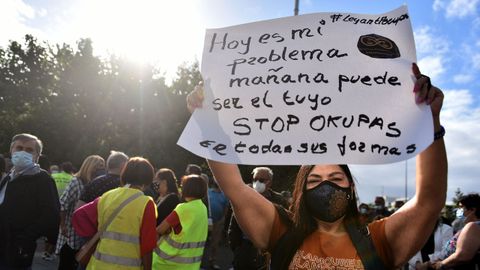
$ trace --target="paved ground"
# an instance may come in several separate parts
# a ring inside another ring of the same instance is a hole
[[[51,261],[46,261],[42,259],[42,257],[44,249],[44,242],[43,240],[39,240],[38,242],[37,240],[37,251],[36,251],[32,267],[32,270],[44,270],[57,269],[58,267],[58,259]]]
[[[38,245],[33,264],[32,270],[52,270],[58,268],[58,258],[52,261],[46,261],[42,259],[43,252],[44,248],[44,244],[43,241],[38,241]],[[218,263],[222,270],[227,270],[231,267],[231,263],[233,255],[229,248],[224,245],[223,244],[219,250],[218,259]],[[206,260],[205,260],[203,269],[210,269]],[[206,257],[208,256],[203,256]]]

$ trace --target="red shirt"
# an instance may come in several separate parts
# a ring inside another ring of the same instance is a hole
[[[98,215],[97,206],[100,198],[98,198],[93,201],[84,205],[75,211],[72,219],[72,223],[76,233],[80,236],[90,238],[97,232],[98,224]],[[141,257],[151,252],[155,249],[157,240],[156,223],[155,204],[149,199],[144,211],[140,232],[140,243]]]
[[[175,234],[179,234],[181,232],[182,228],[180,220],[178,214],[174,211],[172,211],[165,219],[165,220],[173,229]]]

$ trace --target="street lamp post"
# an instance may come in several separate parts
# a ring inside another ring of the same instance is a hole
[[[406,160],[405,163],[405,192],[404,197],[406,202],[408,199],[408,160]]]

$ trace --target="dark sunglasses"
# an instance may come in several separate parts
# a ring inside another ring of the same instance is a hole
[[[152,186],[155,191],[157,191],[160,187],[160,181],[154,181],[156,182],[152,182]]]

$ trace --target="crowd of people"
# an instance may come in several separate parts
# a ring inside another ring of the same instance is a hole
[[[58,256],[58,269],[85,269],[74,258],[80,247],[102,229],[101,239],[86,269],[134,268],[145,269],[221,269],[218,262],[219,245],[228,243],[233,255],[231,269],[284,269],[273,261],[272,254],[279,252],[271,242],[263,248],[252,235],[248,235],[248,223],[242,225],[245,215],[233,205],[234,214],[227,195],[221,189],[222,183],[209,176],[200,166],[193,164],[188,165],[183,177],[178,178],[173,170],[161,167],[156,172],[148,160],[138,157],[129,158],[124,152],[112,151],[106,160],[97,155],[87,156],[77,171],[69,161],[58,166],[53,165],[43,170],[37,162],[41,153],[42,145],[39,139],[29,134],[18,134],[12,140],[11,158],[12,168],[8,168],[8,160],[1,157],[0,213],[2,217],[0,231],[2,238],[0,253],[0,269],[29,269],[36,247],[36,240],[42,236],[47,240],[43,259],[51,260]],[[400,269],[447,269],[451,266],[461,265],[461,269],[474,268],[479,256],[478,252],[480,235],[480,195],[470,194],[460,199],[456,223],[465,225],[464,229],[457,229],[455,235],[450,221],[438,216],[425,244]],[[273,237],[276,245],[299,246],[295,241],[299,235],[290,236],[286,227],[294,224],[289,216],[296,208],[291,206],[299,201],[298,183],[292,197],[289,192],[277,192],[272,189],[274,172],[268,167],[256,167],[244,187],[260,196],[254,199],[275,207],[274,219],[269,237]],[[378,221],[382,222],[402,209],[398,204],[390,211],[386,206],[385,197],[377,196],[372,204],[361,203],[356,207],[356,199],[344,202],[343,211],[333,210],[326,212],[312,209],[319,221],[330,225],[335,223],[339,218],[356,212],[360,224],[370,229],[375,246],[374,232],[378,231]],[[329,194],[332,190],[356,197],[354,189],[344,188],[338,189],[333,185],[351,183],[351,176],[347,166],[332,165],[323,167],[318,166],[302,167],[297,182],[307,190],[325,175],[329,181],[317,192]],[[306,195],[304,207],[308,209],[315,207],[311,200],[328,209],[329,201],[325,202],[318,196]],[[296,264],[304,264],[305,253],[295,252],[291,261]],[[132,196],[136,197],[109,221],[114,211]],[[332,245],[331,249],[348,247],[346,239],[337,240],[338,245]],[[331,240],[320,232],[320,243]],[[260,230],[262,225],[252,221],[253,226]],[[301,269],[317,269],[317,266],[310,265]],[[219,174],[219,169],[215,163],[213,172]],[[381,261],[388,256],[379,252]],[[238,171],[232,171],[230,177],[238,175]],[[243,186],[236,191],[241,195]]]
[[[459,222],[465,225],[456,232],[439,216],[445,203],[447,182],[447,161],[443,137],[445,133],[439,118],[444,94],[414,67],[413,72],[417,77],[414,91],[418,102],[426,102],[431,106],[435,131],[434,142],[417,157],[416,195],[403,205],[396,205],[393,212],[385,207],[385,198],[378,196],[373,205],[359,204],[354,181],[348,166],[343,164],[302,165],[293,184],[293,193],[273,191],[274,172],[269,167],[256,167],[249,178],[244,178],[236,165],[207,160],[209,169],[193,164],[188,165],[181,177],[168,168],[155,169],[148,159],[130,156],[122,152],[112,151],[106,160],[97,154],[86,157],[77,171],[69,162],[44,169],[40,167],[43,144],[36,136],[26,133],[14,135],[10,147],[11,163],[8,167],[4,157],[0,159],[0,269],[31,269],[38,238],[44,237],[46,242],[44,260],[50,260],[58,255],[58,269],[219,269],[219,246],[223,243],[229,244],[233,254],[232,269],[473,269],[479,265],[480,231],[480,196],[476,194],[465,195],[459,202]],[[75,256],[84,245],[97,239],[97,243],[88,262],[80,264]],[[202,89],[201,85],[187,97],[188,107],[192,110],[201,106],[203,99]]]

